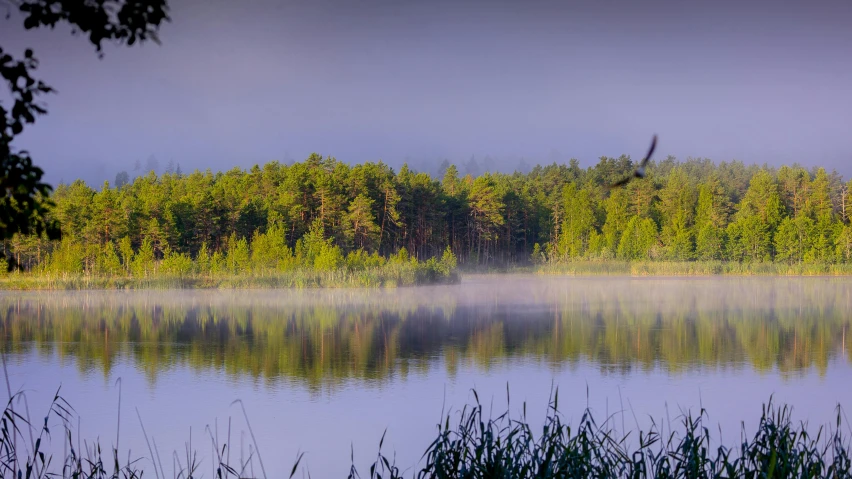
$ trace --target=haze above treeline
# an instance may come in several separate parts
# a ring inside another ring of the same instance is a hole
[[[561,163],[577,158],[581,167],[593,166],[600,156],[640,158],[654,133],[661,135],[656,159],[693,157],[752,164],[821,166],[852,176],[852,66],[847,59],[852,47],[852,3],[842,0],[779,3],[754,0],[700,4],[660,0],[638,3],[605,1],[429,2],[262,0],[248,2],[178,0],[170,2],[172,21],[161,28],[162,46],[108,47],[101,61],[84,39],[71,37],[66,29],[24,31],[19,15],[0,21],[4,48],[18,55],[31,46],[40,62],[37,74],[58,91],[44,99],[50,111],[16,140],[16,146],[30,151],[52,185],[80,178],[96,186],[153,155],[163,170],[171,159],[187,173],[196,169],[220,171],[275,161],[305,160],[313,151],[352,164],[381,160],[398,170],[405,161],[415,170],[434,173],[445,158],[463,170],[472,156],[481,167],[489,155],[498,171],[512,172],[523,158],[529,165]]]
[[[405,165],[413,171],[425,173],[438,178],[442,177],[448,166],[454,165],[461,176],[477,177],[485,173],[500,173],[511,174],[517,172],[528,174],[537,166],[558,165],[570,165],[572,160],[581,166],[593,166],[600,161],[600,157],[588,165],[583,165],[575,158],[554,150],[539,161],[531,157],[520,157],[513,155],[501,157],[487,154],[483,156],[474,155],[454,160],[449,158],[431,159],[408,157],[395,161],[378,160],[368,162],[383,162],[395,170]],[[155,155],[151,155],[143,160],[137,159],[123,168],[119,165],[113,165],[119,168],[112,177],[94,174],[92,181],[79,177],[93,188],[99,188],[105,181],[109,181],[111,186],[131,180],[139,176],[144,176],[153,171],[157,174],[190,173],[195,170],[206,171],[207,168],[189,168],[174,159],[163,161]],[[287,165],[305,161],[310,157],[295,158],[288,153],[279,158],[268,160]],[[228,171],[234,168],[248,170],[255,165],[242,165],[237,162],[229,168],[210,168],[213,173]],[[323,155],[319,156],[333,157],[339,161],[355,166],[355,164],[333,155]],[[74,181],[61,180],[60,183],[68,184]],[[677,160],[673,157],[668,157],[669,162]],[[617,158],[625,158],[631,155],[622,155]],[[261,166],[269,162],[263,162],[256,165]],[[637,157],[633,160],[637,162],[642,159]]]
[[[554,150],[549,153],[544,161],[535,161],[531,158],[514,156],[500,157],[489,155],[480,156],[474,155],[456,162],[447,158],[430,160],[407,157],[399,162],[378,160],[361,163],[382,163],[397,171],[404,166],[414,172],[427,174],[436,179],[442,178],[450,165],[455,166],[458,175],[475,178],[487,173],[500,173],[507,174],[520,173],[526,175],[538,168],[558,165],[586,169],[614,162],[624,165],[627,161],[637,166],[642,159],[641,155],[633,156],[625,154],[615,157],[602,156],[587,165],[573,157],[568,156]],[[228,168],[216,169],[194,168],[190,169],[173,159],[164,162],[152,154],[144,160],[137,159],[119,170],[113,177],[90,181],[80,177],[85,182],[94,189],[99,189],[106,181],[111,186],[126,184],[141,176],[147,176],[152,171],[158,175],[167,174],[187,174],[197,171],[204,172],[209,170],[214,174],[237,170],[248,171],[257,166],[262,167],[268,163],[276,162],[287,166],[308,161],[313,157],[323,157],[324,155],[313,153],[305,158],[295,158],[286,153],[281,159],[273,159],[266,162],[250,165],[233,165]],[[740,164],[749,168],[758,167],[773,170],[777,169],[774,165],[743,162],[738,160],[717,162],[707,158],[690,157],[682,161],[670,155],[661,159],[658,155],[652,155],[651,165],[660,164],[673,165],[690,163],[713,164]],[[821,167],[838,179],[852,176],[844,173],[845,168],[833,169],[818,164],[808,168],[798,161],[784,166],[808,170],[813,176]],[[324,157],[354,166],[358,165],[332,155]],[[69,184],[74,181],[61,180],[59,184]]]

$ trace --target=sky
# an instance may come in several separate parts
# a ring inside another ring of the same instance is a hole
[[[30,46],[40,61],[39,76],[58,91],[45,98],[50,112],[18,138],[17,147],[28,149],[51,182],[81,179],[97,184],[153,156],[164,167],[170,159],[184,170],[245,168],[271,161],[303,160],[313,151],[351,163],[382,160],[396,168],[406,161],[422,171],[446,158],[457,164],[491,155],[502,169],[513,171],[521,157],[531,164],[576,159],[590,167],[601,155],[642,157],[654,133],[659,135],[656,159],[697,157],[751,163],[820,165],[852,177],[852,0],[645,1],[568,1],[254,0],[171,0],[171,22],[161,27],[161,45],[108,46],[101,60],[84,37],[71,37],[69,28],[24,31],[20,14],[0,22],[0,46],[19,56]]]

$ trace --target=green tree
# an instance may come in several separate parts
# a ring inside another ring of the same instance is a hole
[[[630,260],[635,260],[650,259],[655,245],[657,242],[657,228],[655,223],[649,218],[642,218],[638,216],[633,216],[628,223],[623,234],[619,244],[618,253],[619,257]]]
[[[297,242],[295,254],[297,258],[303,266],[312,267],[315,262],[317,257],[328,247],[332,246],[332,238],[326,238],[324,225],[321,218],[315,218],[311,225],[310,230]]]
[[[132,264],[134,259],[135,253],[132,247],[130,238],[127,235],[119,240],[118,247],[121,258],[122,264],[125,270],[125,272],[130,273]]]
[[[560,231],[559,244],[559,255],[565,258],[578,258],[584,255],[589,245],[590,236],[594,229],[594,213],[592,201],[588,190],[584,188],[578,190],[575,183],[571,182],[563,188],[564,218]]]
[[[470,214],[472,225],[471,249],[475,244],[477,258],[485,258],[488,254],[488,249],[504,222],[502,211],[504,206],[499,194],[495,191],[493,177],[489,173],[474,179],[469,195]]]
[[[836,254],[839,261],[848,262],[852,261],[852,226],[848,225],[843,225],[840,229],[837,237],[835,241],[836,247]]]
[[[287,270],[291,265],[293,257],[291,249],[287,245],[286,236],[286,232],[283,226],[279,225],[273,225],[264,233],[255,230],[250,246],[251,254],[252,269],[256,271],[275,270]]]
[[[798,167],[790,167],[785,165],[780,168],[778,172],[778,179],[782,198],[792,216],[797,217],[806,207],[806,203],[809,195],[810,179],[808,173],[804,168]]]
[[[245,271],[250,271],[250,264],[251,257],[248,243],[245,238],[241,238],[237,239],[235,231],[229,236],[227,248],[226,261],[228,271],[234,274],[238,274]]]
[[[719,260],[723,258],[725,254],[724,250],[725,246],[725,231],[715,226],[711,223],[706,223],[699,228],[696,237],[696,258],[703,261],[714,260]]]
[[[727,225],[730,208],[730,202],[722,187],[718,175],[714,172],[708,179],[699,185],[695,217],[696,243],[696,258],[702,260],[719,260],[725,256],[725,226]]]
[[[348,218],[351,224],[350,236],[352,237],[356,248],[368,250],[374,250],[379,239],[380,229],[376,224],[373,217],[372,206],[372,200],[363,194],[359,194],[350,204],[348,210]]]
[[[690,260],[694,255],[694,239],[692,225],[694,217],[695,195],[683,168],[675,167],[668,173],[666,185],[660,190],[659,195],[660,200],[657,206],[662,225],[660,237],[664,247],[666,257],[676,260]]]
[[[124,274],[124,268],[115,247],[114,243],[111,241],[103,245],[102,250],[97,258],[97,270],[99,274],[110,276],[116,276]]]
[[[773,253],[772,249],[775,230],[783,218],[783,208],[777,184],[769,172],[765,170],[759,170],[751,179],[747,190],[740,204],[734,220],[727,228],[727,235],[729,239],[729,249],[732,259],[740,261],[746,260],[754,262],[771,260]]]
[[[808,216],[799,216],[794,219],[786,218],[782,221],[777,231],[774,239],[775,243],[776,259],[790,263],[801,263],[805,257],[805,253],[811,249],[812,234],[815,224]]]
[[[810,184],[809,191],[804,211],[814,222],[811,232],[811,246],[806,256],[809,261],[818,262],[832,262],[836,256],[836,247],[834,240],[838,233],[839,224],[835,221],[834,206],[831,200],[829,178],[824,168],[819,168]]]
[[[153,272],[155,264],[154,261],[154,248],[151,242],[148,238],[144,238],[142,243],[135,256],[131,265],[132,274],[137,277],[146,277],[148,274]]]
[[[211,271],[212,267],[212,261],[210,256],[208,250],[206,242],[202,243],[201,247],[196,257],[196,268],[200,274],[207,274]]]
[[[729,258],[738,261],[747,261],[754,262],[769,261],[771,257],[771,251],[772,241],[769,226],[757,215],[740,216],[736,221],[728,225],[726,232],[728,238]]]
[[[784,213],[777,184],[770,173],[765,170],[761,170],[750,179],[748,189],[741,202],[737,215],[741,217],[754,215],[758,217],[770,230],[774,229],[781,221]]]
[[[629,206],[629,197],[626,189],[615,189],[610,196],[604,202],[604,207],[606,215],[606,219],[602,229],[605,246],[609,252],[614,253],[617,251],[619,241],[628,223],[629,219],[628,204]]]

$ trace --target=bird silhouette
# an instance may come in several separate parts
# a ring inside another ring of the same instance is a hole
[[[645,178],[645,168],[655,149],[657,140],[657,136],[656,133],[653,137],[651,145],[649,150],[647,154],[644,158],[640,163],[639,167],[635,170],[632,176],[629,176],[613,184],[609,188],[611,189],[620,187],[625,185],[633,179],[636,178]]]

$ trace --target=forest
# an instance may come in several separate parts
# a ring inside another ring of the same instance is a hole
[[[498,268],[516,265],[558,265],[576,262],[719,262],[736,264],[843,265],[852,261],[850,186],[838,173],[798,165],[774,167],[699,159],[650,161],[647,178],[630,182],[625,188],[611,189],[607,185],[629,174],[635,166],[630,156],[604,157],[584,170],[576,159],[564,164],[537,165],[528,172],[460,174],[457,167],[444,161],[437,176],[402,167],[397,171],[380,161],[353,165],[314,153],[305,160],[286,164],[274,161],[245,170],[150,173],[133,178],[120,173],[115,186],[105,182],[98,190],[80,181],[58,185],[52,196],[52,215],[61,225],[63,240],[17,235],[3,245],[20,266],[18,276],[75,275],[118,277],[253,275],[291,271],[378,271],[392,263],[426,271],[410,275],[411,283],[446,277],[456,268]]]

